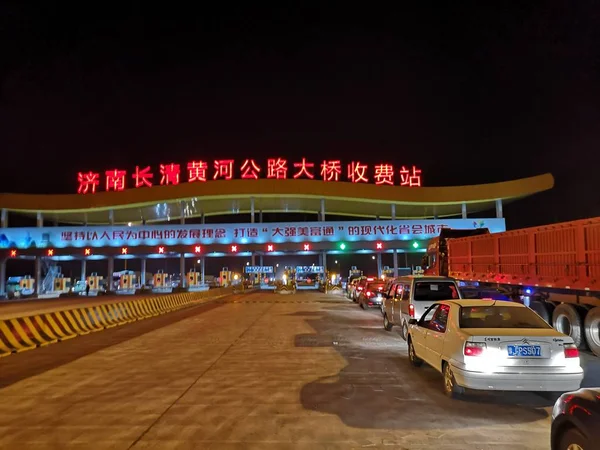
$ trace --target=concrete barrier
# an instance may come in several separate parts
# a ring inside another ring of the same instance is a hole
[[[0,320],[0,357],[29,350],[75,337],[130,323],[134,321],[146,319],[232,294],[233,288],[220,288],[204,291],[172,294],[156,297],[118,301],[112,303],[59,309],[55,311]]]

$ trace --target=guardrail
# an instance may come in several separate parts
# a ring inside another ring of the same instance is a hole
[[[54,311],[0,320],[0,357],[33,349],[94,332],[153,317],[200,303],[206,300],[213,300],[233,293],[233,288],[220,288],[207,291],[173,294],[95,305],[75,307],[65,307]]]

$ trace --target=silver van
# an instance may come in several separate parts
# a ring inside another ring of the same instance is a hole
[[[412,276],[398,277],[389,287],[388,291],[385,295],[383,313],[384,328],[389,331],[395,326],[400,327],[402,337],[406,340],[408,333],[408,320],[412,318],[419,319],[435,301],[442,300],[458,299],[462,298],[457,282],[453,278],[434,276]]]

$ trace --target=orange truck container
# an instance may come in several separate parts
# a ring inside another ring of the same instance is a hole
[[[493,234],[487,233],[468,237],[448,238],[442,247],[446,251],[434,252],[440,245],[433,242],[428,249],[426,260],[435,262],[440,275],[446,275],[467,283],[476,283],[480,286],[508,288],[515,294],[513,298],[523,301],[558,330],[571,336],[580,347],[587,345],[596,355],[600,356],[600,217],[539,227],[522,229]]]

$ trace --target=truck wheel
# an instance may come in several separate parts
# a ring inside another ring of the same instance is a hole
[[[569,336],[573,339],[575,345],[579,348],[584,345],[583,332],[583,328],[581,318],[576,308],[569,304],[562,303],[556,307],[553,313],[552,322],[554,328],[558,331]]]
[[[600,307],[596,307],[587,312],[585,317],[584,324],[584,330],[587,343],[590,349],[596,356],[600,356]]]
[[[545,302],[541,301],[532,301],[530,305],[530,308],[546,321],[549,325],[552,321],[552,315],[550,310],[547,306]]]

